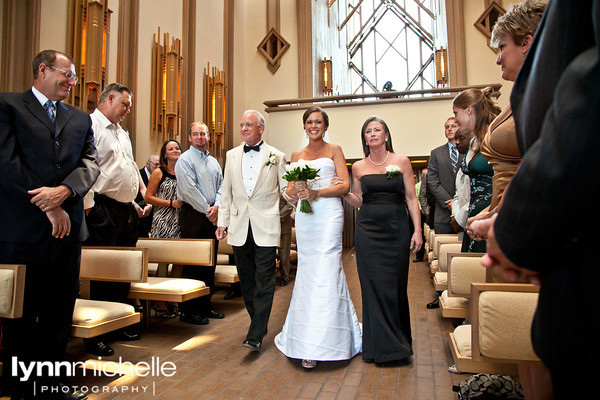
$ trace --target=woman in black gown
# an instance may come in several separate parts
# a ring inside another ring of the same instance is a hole
[[[365,158],[352,165],[353,192],[345,195],[344,199],[350,204],[358,208],[355,235],[355,243],[357,266],[361,285],[363,321],[363,348],[362,357],[364,362],[389,363],[405,359],[413,354],[407,288],[410,252],[416,253],[422,245],[421,226],[412,168],[408,158],[393,153],[390,133],[386,124],[380,117],[372,116],[362,125],[361,136]]]

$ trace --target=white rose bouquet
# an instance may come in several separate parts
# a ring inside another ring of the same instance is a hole
[[[399,175],[401,172],[400,168],[396,165],[391,164],[387,166],[386,165],[385,171],[386,169],[386,174],[388,179],[390,179],[395,175]]]
[[[315,170],[309,163],[301,159],[296,162],[291,163],[286,166],[286,172],[282,178],[289,182],[303,181],[312,180],[318,177],[319,170]],[[312,212],[310,204],[308,200],[301,200],[300,205],[300,211],[304,213],[308,213]]]

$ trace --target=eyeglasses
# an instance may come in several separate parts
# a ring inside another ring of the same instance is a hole
[[[75,84],[76,85],[79,79],[75,74],[70,71],[67,71],[51,66],[48,65],[48,67],[59,72],[59,73],[65,77],[69,80],[73,79]]]

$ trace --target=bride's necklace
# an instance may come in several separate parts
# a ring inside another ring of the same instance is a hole
[[[372,164],[376,166],[380,166],[386,163],[386,162],[388,158],[390,153],[388,149],[385,159],[381,163],[377,163],[373,162],[371,158],[371,154],[368,155],[369,160]]]

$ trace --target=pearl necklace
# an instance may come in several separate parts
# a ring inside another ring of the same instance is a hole
[[[377,163],[373,162],[371,158],[371,154],[368,155],[369,160],[372,164],[376,166],[380,166],[386,163],[386,162],[388,158],[390,153],[388,149],[385,159],[381,163]]]

